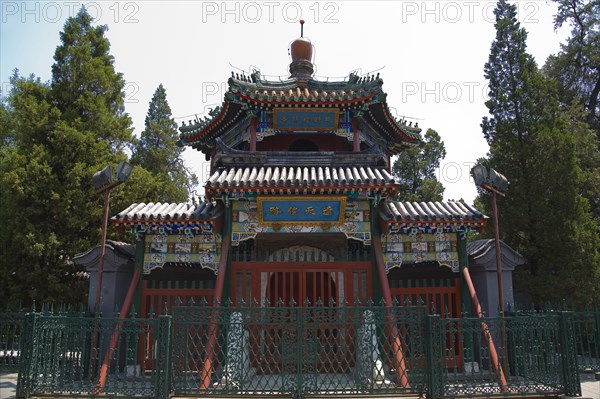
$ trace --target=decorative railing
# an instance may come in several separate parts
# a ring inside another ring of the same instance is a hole
[[[14,372],[18,372],[20,349],[19,345],[22,332],[22,326],[25,315],[25,312],[7,311],[0,314],[0,371]]]
[[[294,394],[301,392],[305,394],[395,394],[409,391],[424,392],[425,345],[424,332],[425,309],[421,307],[403,307],[387,308],[370,305],[339,306],[333,303],[311,306],[281,306],[271,307],[247,306],[204,307],[184,306],[174,308],[173,382],[175,395],[192,395],[263,394],[267,393]],[[404,370],[391,370],[396,354],[395,350],[402,350],[406,361]],[[410,369],[413,377],[413,387],[402,387],[398,381],[399,373],[406,374]],[[391,339],[398,338],[404,347],[394,348],[390,343]],[[398,336],[390,336],[392,329]]]
[[[575,333],[577,360],[580,371],[589,372],[600,372],[600,309],[596,309],[595,311],[573,312],[573,320]]]
[[[22,397],[47,395],[139,397],[167,398],[174,395],[215,396],[249,394],[280,394],[297,396],[329,394],[367,395],[425,395],[431,398],[458,397],[580,394],[579,370],[598,370],[598,312],[552,312],[512,315],[502,318],[452,318],[426,314],[423,306],[395,305],[391,308],[371,303],[337,304],[333,302],[286,306],[282,303],[266,306],[256,304],[220,305],[202,301],[172,307],[170,315],[142,318],[94,318],[81,313],[58,311],[0,312],[0,335],[2,347],[1,372],[19,372],[18,395]],[[494,341],[500,364],[491,364],[488,339]]]

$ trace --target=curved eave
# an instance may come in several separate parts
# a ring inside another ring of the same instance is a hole
[[[389,112],[389,110],[385,103],[381,102],[374,102],[368,106],[368,112],[365,113],[365,117],[369,122],[373,124],[386,134],[387,138],[392,142],[391,149],[394,153],[398,152],[403,146],[420,144],[421,138],[419,133],[421,129],[415,128],[411,128],[416,131],[412,132],[404,126],[398,125]]]
[[[180,134],[180,139],[183,144],[199,149],[208,147],[208,142],[212,141],[218,136],[223,133],[244,118],[246,115],[242,108],[241,104],[230,102],[225,102],[221,111],[213,120],[206,125],[197,129],[189,130]]]

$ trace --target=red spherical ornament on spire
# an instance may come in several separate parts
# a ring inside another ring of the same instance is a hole
[[[292,61],[306,60],[307,61],[312,62],[313,49],[310,40],[303,37],[303,26],[305,22],[302,18],[300,21],[301,29],[301,37],[297,39],[292,43],[290,48],[291,52]]]

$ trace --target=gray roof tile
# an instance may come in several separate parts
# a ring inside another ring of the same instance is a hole
[[[179,203],[134,203],[112,218],[115,224],[131,224],[143,222],[165,222],[188,221],[207,221],[219,217],[223,211],[223,207],[221,203],[203,202],[199,204]]]
[[[384,220],[391,223],[404,224],[427,224],[450,223],[483,223],[488,217],[471,207],[456,201],[434,202],[403,202],[388,200],[383,203],[380,214]]]
[[[306,166],[290,167],[271,166],[273,167],[220,167],[207,180],[205,186],[207,190],[265,187],[273,188],[300,187],[314,187],[328,185],[342,188],[349,187],[357,187],[384,186],[396,183],[393,178],[384,168],[370,167],[327,167]]]

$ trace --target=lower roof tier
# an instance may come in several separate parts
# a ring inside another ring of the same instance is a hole
[[[211,198],[223,193],[239,191],[248,192],[272,192],[277,193],[281,192],[310,191],[329,193],[340,193],[355,190],[363,190],[384,191],[389,193],[396,192],[394,177],[384,167],[358,166],[305,166],[283,167],[279,166],[265,167],[256,167],[221,167],[216,169],[205,184],[206,195]]]
[[[184,234],[195,233],[213,233],[221,231],[223,221],[225,206],[222,201],[195,203],[136,203],[115,215],[112,219],[116,227],[126,231],[147,232],[164,230],[164,233],[175,233]],[[480,212],[466,204],[454,201],[434,202],[401,202],[387,199],[379,204],[379,218],[383,233],[395,233],[430,232],[434,230],[438,232],[463,231],[467,229],[482,230],[488,218]],[[262,198],[279,198],[275,195]],[[304,198],[301,194],[298,198]]]
[[[472,227],[479,230],[483,229],[488,218],[484,214],[465,203],[455,201],[417,202],[404,202],[388,200],[382,204],[380,211],[380,215],[382,222],[386,225],[395,229],[409,229],[425,227],[428,228],[445,228],[452,226]]]

